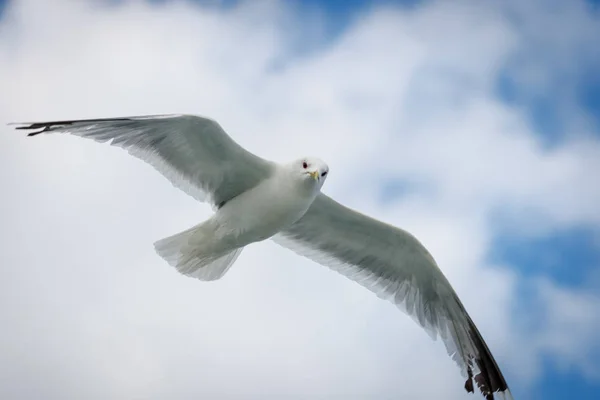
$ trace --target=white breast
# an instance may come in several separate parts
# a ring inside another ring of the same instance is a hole
[[[314,200],[318,191],[309,191],[284,172],[275,175],[254,188],[234,198],[227,203],[215,214],[214,218],[219,224],[219,230],[218,234],[223,240],[233,241],[240,246],[267,239],[293,223],[303,216]]]

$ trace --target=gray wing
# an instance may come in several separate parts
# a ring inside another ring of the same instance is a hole
[[[465,388],[468,392],[473,392],[473,379],[486,399],[493,399],[496,391],[500,397],[512,398],[506,382],[491,353],[458,297],[430,254],[420,242],[407,232],[354,211],[336,202],[324,194],[320,194],[303,217],[289,228],[272,238],[279,244],[337,271],[367,288],[382,298],[393,302],[426,329],[435,340],[439,334],[444,342],[448,352],[458,365],[466,379]]]
[[[200,201],[207,201],[218,207],[243,192],[255,186],[272,173],[274,164],[250,153],[234,142],[214,120],[190,115],[154,115],[148,116],[28,123],[18,124],[17,129],[30,131],[29,136],[47,132],[68,133],[102,142],[108,141],[112,144],[126,149],[129,153],[153,166],[177,187]]]

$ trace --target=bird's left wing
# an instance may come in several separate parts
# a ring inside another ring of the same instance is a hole
[[[217,122],[207,118],[191,115],[151,115],[131,117],[44,122],[22,123],[16,129],[30,131],[29,136],[47,132],[68,133],[100,142],[107,142],[125,149],[132,155],[150,164],[177,187],[200,201],[206,201],[218,207],[243,192],[255,186],[261,181],[269,177],[273,170],[273,164],[247,151],[230,138]]]
[[[512,398],[506,382],[490,351],[457,295],[431,255],[419,241],[407,232],[354,211],[340,204],[323,194],[319,194],[305,215],[288,229],[273,237],[277,243],[339,272],[374,292],[380,297],[391,301],[411,316],[435,338],[439,335],[444,342],[448,352],[458,365],[466,379],[465,388],[468,392],[473,392],[473,379],[486,399],[493,399],[496,392],[501,397]]]

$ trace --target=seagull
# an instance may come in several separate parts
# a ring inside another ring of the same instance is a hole
[[[182,232],[157,241],[154,246],[157,253],[180,273],[204,281],[218,280],[228,271],[246,245],[269,239],[297,253],[338,272],[394,304],[409,315],[435,339],[439,336],[466,381],[463,388],[472,394],[476,385],[486,400],[497,398],[513,399],[507,383],[482,336],[449,282],[428,250],[410,233],[350,209],[322,193],[321,189],[329,174],[329,166],[317,157],[304,157],[282,164],[271,162],[249,152],[234,141],[215,120],[194,115],[178,114],[27,123],[17,123],[16,129],[28,131],[28,136],[54,132],[71,134],[118,146],[151,165],[174,185],[199,201],[210,203],[215,211],[210,218]]]

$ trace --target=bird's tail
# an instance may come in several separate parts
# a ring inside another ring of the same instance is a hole
[[[181,274],[199,279],[205,281],[212,281],[221,278],[228,270],[235,261],[241,252],[243,247],[225,251],[214,251],[220,246],[214,246],[214,237],[208,223],[202,223],[182,232],[160,240],[154,243],[155,251],[172,266],[176,268]]]

